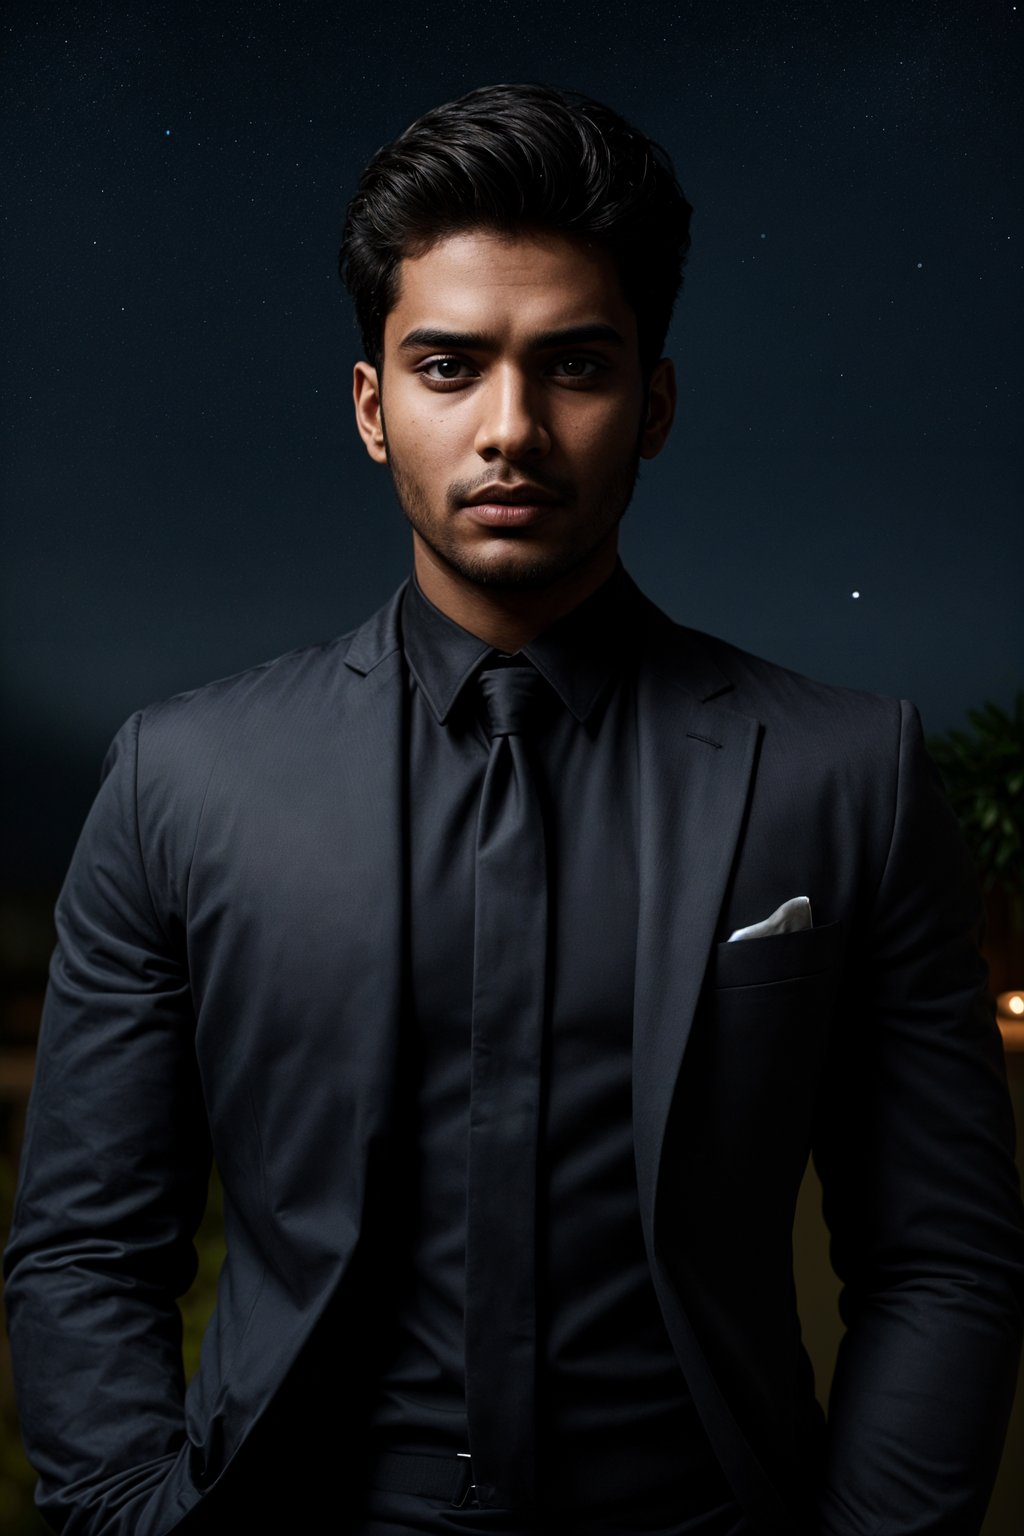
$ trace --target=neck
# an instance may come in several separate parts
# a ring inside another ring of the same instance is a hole
[[[433,605],[463,628],[506,654],[516,652],[556,621],[577,607],[610,577],[617,561],[617,540],[610,540],[580,566],[541,590],[484,586],[466,579],[442,560],[414,533],[414,568],[419,587]]]

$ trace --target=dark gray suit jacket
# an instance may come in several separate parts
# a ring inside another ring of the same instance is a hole
[[[974,940],[979,906],[958,831],[929,767],[912,707],[815,683],[674,624],[650,604],[638,688],[640,906],[635,994],[634,1113],[638,1189],[651,1272],[673,1345],[721,1462],[761,1532],[967,1534],[979,1526],[1010,1409],[1020,1337],[1024,1253],[1003,1062]],[[403,675],[396,597],[355,632],[139,712],[119,732],[64,888],[7,1272],[7,1304],[24,1434],[49,1519],[77,1536],[232,1529],[287,1434],[327,1488],[360,1480],[342,1445],[318,1446],[294,1375],[360,1259],[372,1273],[373,1192],[391,1147],[402,980]],[[795,1311],[790,1228],[809,1151],[821,1172],[847,1328],[824,1432]],[[189,1284],[212,1143],[226,1195],[227,1259],[198,1377],[183,1394],[175,1297]],[[812,930],[727,945],[727,936],[797,894],[812,899]],[[352,1391],[342,1356],[330,1362],[337,1397]]]

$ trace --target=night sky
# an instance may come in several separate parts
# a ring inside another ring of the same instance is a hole
[[[344,207],[366,158],[428,107],[499,78],[540,80],[604,98],[667,147],[695,212],[693,251],[669,344],[681,377],[681,412],[668,450],[645,469],[622,532],[625,564],[647,593],[675,617],[818,677],[916,699],[930,731],[948,728],[985,697],[1007,703],[1022,679],[1022,394],[1021,20],[1017,5],[966,0],[769,4],[486,3],[407,7],[383,2],[359,8],[327,4],[13,5],[4,25],[5,292],[3,414],[5,774],[10,778],[6,889],[45,891],[59,882],[113,731],[139,705],[353,626],[387,597],[409,569],[409,535],[383,471],[370,464],[352,426],[350,379],[358,341],[335,265]]]

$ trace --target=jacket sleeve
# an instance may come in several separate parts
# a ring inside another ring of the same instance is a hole
[[[181,938],[158,915],[147,881],[137,814],[136,778],[140,715],[120,730],[105,760],[103,781],[72,860],[56,911],[58,937],[44,1009],[11,1237],[5,1257],[6,1307],[24,1443],[40,1478],[36,1500],[49,1523],[72,1536],[120,1536],[151,1529],[150,1516],[173,1463],[186,1452],[180,1315],[175,1301],[195,1276],[193,1236],[205,1203],[210,1161],[208,1134],[194,1055],[194,1022]]]
[[[854,948],[845,1018],[815,1149],[845,1325],[829,1406],[827,1470],[819,1521],[824,1536],[969,1536],[980,1529],[996,1473],[1013,1397],[1021,1338],[1024,1249],[1012,1120],[1001,1045],[976,946],[981,904],[963,840],[924,749],[917,712],[903,705],[891,842],[876,892],[869,893],[859,943]]]

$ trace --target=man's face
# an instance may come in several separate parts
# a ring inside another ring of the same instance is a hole
[[[423,254],[402,261],[397,301],[385,320],[382,378],[364,362],[356,365],[355,392],[358,425],[371,456],[390,467],[399,501],[414,531],[417,560],[438,564],[459,583],[504,590],[543,589],[589,564],[610,569],[615,554],[618,524],[630,500],[640,456],[653,457],[667,437],[674,397],[671,363],[659,362],[645,399],[640,368],[635,314],[623,296],[614,264],[607,252],[546,231],[510,238],[476,229],[440,240]]]

